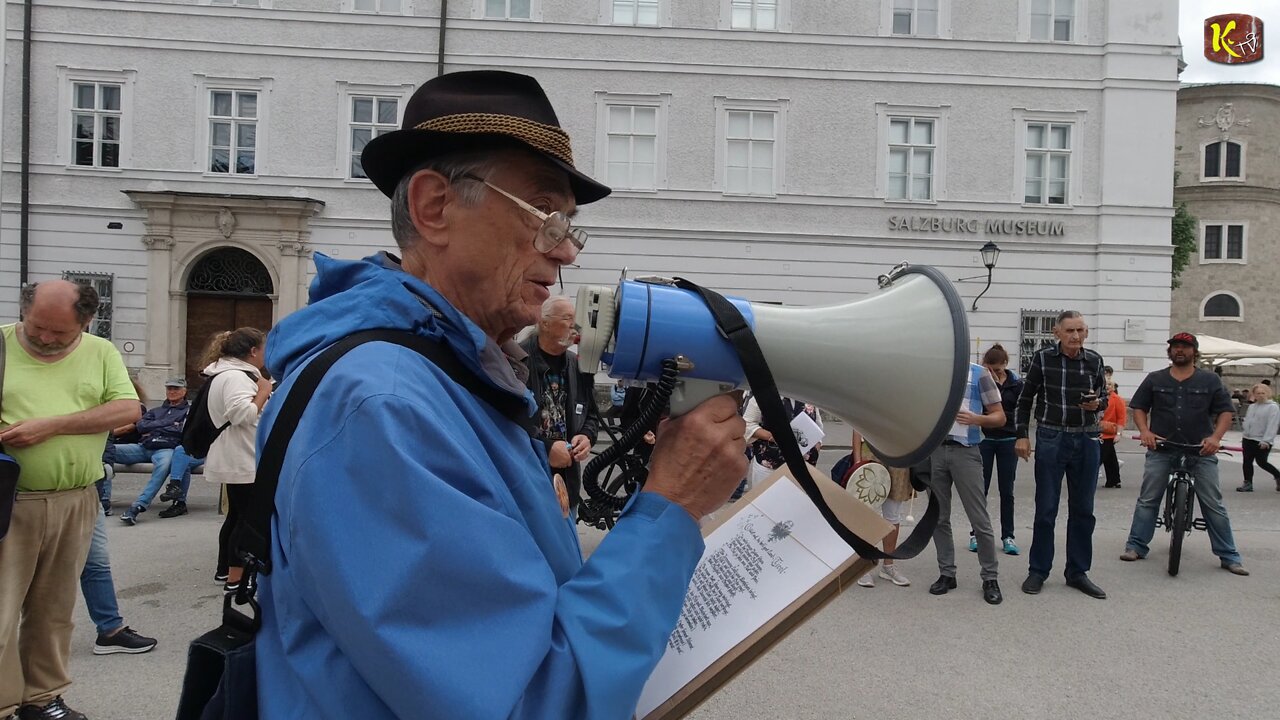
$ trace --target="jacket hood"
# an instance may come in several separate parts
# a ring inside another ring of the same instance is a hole
[[[211,376],[229,370],[244,370],[253,373],[256,378],[259,374],[258,369],[251,364],[242,360],[232,357],[222,357],[207,366],[201,371],[204,376]]]
[[[342,261],[316,252],[315,259],[317,274],[309,289],[309,305],[281,320],[270,332],[267,343],[267,367],[274,377],[283,379],[325,348],[344,337],[361,330],[382,329],[401,330],[436,339],[443,338],[463,362],[481,377],[487,377],[481,368],[479,357],[488,340],[482,330],[458,311],[431,286],[400,269],[395,261],[384,252],[356,261]]]

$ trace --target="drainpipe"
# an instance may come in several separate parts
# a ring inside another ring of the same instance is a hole
[[[31,99],[31,56],[32,34],[32,15],[34,0],[26,0],[24,6],[22,86],[21,133],[21,168],[20,211],[19,288],[24,286],[28,283],[29,260],[30,173]]]
[[[448,0],[441,0],[441,5],[439,25],[438,50],[437,57],[437,75],[444,75],[446,29],[447,27],[447,12]]]

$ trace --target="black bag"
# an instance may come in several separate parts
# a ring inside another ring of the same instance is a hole
[[[216,375],[212,375],[194,394],[190,401],[190,406],[183,429],[181,443],[187,455],[195,459],[205,459],[213,443],[231,423],[229,421],[220,426],[215,425],[210,415],[208,404],[208,392]],[[258,377],[253,373],[246,370],[240,370],[256,383]]]
[[[523,398],[508,394],[477,378],[443,343],[403,331],[369,330],[352,334],[327,348],[303,369],[285,398],[259,457],[251,499],[233,535],[233,543],[244,561],[244,574],[238,590],[224,599],[223,625],[191,642],[176,720],[256,720],[258,716],[254,634],[261,628],[261,611],[255,599],[258,574],[270,575],[270,523],[275,511],[275,493],[288,445],[306,407],[327,370],[347,352],[363,343],[377,341],[398,344],[416,351],[435,364],[455,382],[528,431],[532,427]],[[252,615],[241,613],[235,606],[248,606]]]
[[[0,447],[0,542],[7,535],[16,501],[17,488],[20,466],[14,458],[2,452],[4,448]],[[3,334],[0,334],[0,401],[3,400],[6,349]]]

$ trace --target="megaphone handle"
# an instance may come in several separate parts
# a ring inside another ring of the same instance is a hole
[[[745,375],[762,412],[766,427],[774,429],[789,429],[790,421],[770,370],[750,325],[739,310],[721,295],[682,278],[675,278],[676,286],[699,295],[708,307],[720,332],[735,348]],[[793,476],[834,532],[865,559],[907,559],[915,556],[930,542],[939,514],[938,498],[931,492],[926,513],[906,541],[899,545],[894,553],[887,554],[854,533],[837,518],[823,497],[805,463],[794,435],[790,432],[776,432],[774,437]]]

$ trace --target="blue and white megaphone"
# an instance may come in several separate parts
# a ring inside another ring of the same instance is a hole
[[[751,303],[741,298],[727,297],[750,324],[781,394],[823,408],[844,419],[865,437],[885,463],[902,468],[924,459],[948,434],[964,396],[968,380],[968,331],[963,305],[949,281],[933,267],[902,265],[880,278],[878,292],[851,303],[819,307],[785,307]],[[596,372],[603,364],[613,379],[656,381],[665,359],[680,359],[680,385],[672,396],[672,411],[677,414],[716,394],[743,386],[746,377],[734,348],[717,329],[712,314],[699,295],[662,278],[628,279],[624,278],[617,287],[587,286],[578,291],[576,317],[583,329],[578,351],[583,372]]]

